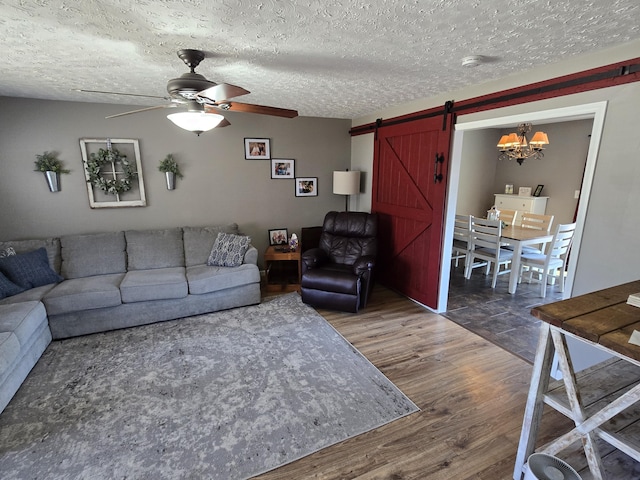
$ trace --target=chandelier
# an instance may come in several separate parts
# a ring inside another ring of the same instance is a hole
[[[547,134],[543,132],[536,132],[529,142],[527,142],[526,133],[530,132],[532,127],[532,123],[524,123],[517,127],[518,133],[511,133],[507,135],[503,135],[497,145],[500,152],[499,160],[510,159],[515,159],[521,166],[526,158],[532,158],[539,159],[544,156],[543,152],[544,146],[549,144]]]

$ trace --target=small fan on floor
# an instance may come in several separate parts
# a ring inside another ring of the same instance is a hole
[[[581,480],[579,474],[569,465],[563,461],[553,456],[540,453],[534,453],[529,457],[525,471],[525,475],[524,480]]]

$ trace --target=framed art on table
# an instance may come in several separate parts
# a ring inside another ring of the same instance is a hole
[[[544,185],[538,185],[535,190],[533,194],[534,197],[538,197],[540,196],[542,191],[544,187]]]
[[[280,245],[288,245],[288,230],[285,228],[278,228],[276,229],[271,229],[268,231],[269,237],[269,246]]]

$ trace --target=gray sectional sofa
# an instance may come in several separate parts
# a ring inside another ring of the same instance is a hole
[[[237,223],[223,226],[174,228],[161,230],[137,230],[81,235],[73,235],[47,239],[0,242],[0,252],[16,253],[0,259],[0,291],[9,296],[0,299],[0,412],[4,409],[52,339],[58,339],[163,321],[242,306],[260,303],[260,274],[257,265],[258,251],[249,244],[250,238],[239,235]],[[14,279],[20,291],[14,289]],[[17,260],[23,261],[16,268]]]

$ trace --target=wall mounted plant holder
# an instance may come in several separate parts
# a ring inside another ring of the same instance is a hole
[[[47,184],[50,192],[60,192],[60,178],[58,173],[53,171],[45,171],[44,173]]]
[[[174,190],[176,183],[176,178],[184,178],[179,168],[178,164],[173,157],[172,154],[168,154],[160,163],[158,167],[158,171],[165,173],[166,185],[168,190]]]
[[[59,192],[61,188],[60,185],[60,174],[67,174],[71,172],[63,167],[62,162],[57,157],[56,153],[44,151],[44,153],[36,156],[35,167],[36,165],[35,171],[43,172],[50,192]]]
[[[166,181],[167,189],[169,190],[173,190],[175,189],[176,175],[175,173],[171,172],[165,172]]]

